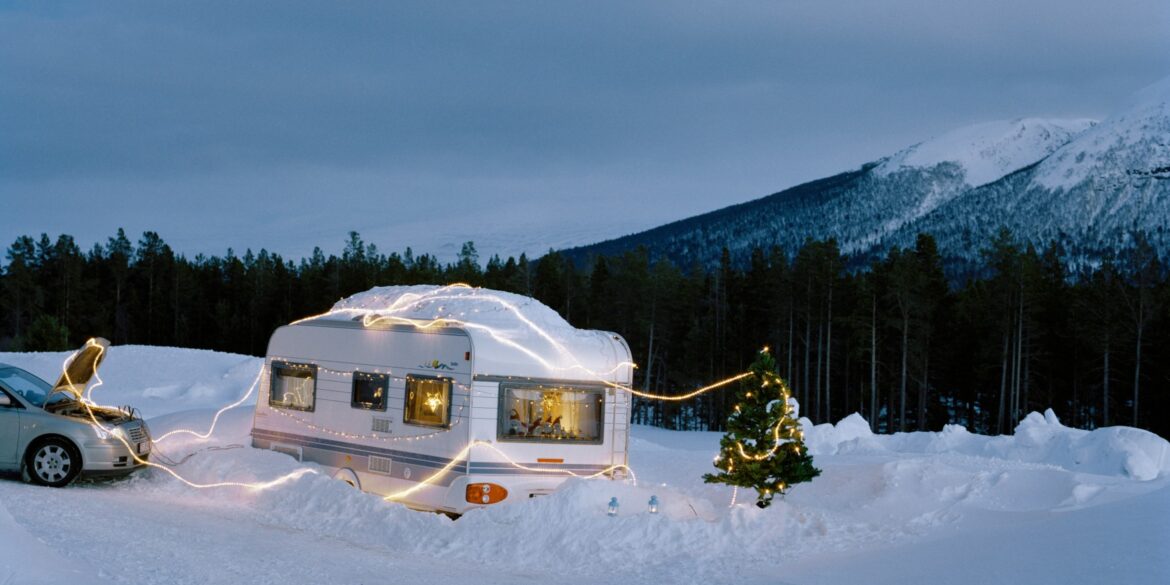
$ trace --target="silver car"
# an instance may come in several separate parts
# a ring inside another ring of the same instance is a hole
[[[55,487],[65,486],[81,475],[91,476],[127,474],[143,466],[150,453],[151,441],[147,425],[129,408],[112,408],[82,404],[80,397],[103,358],[109,343],[103,339],[91,339],[74,357],[57,383],[53,385],[20,368],[0,362],[0,471],[19,472],[33,483]]]

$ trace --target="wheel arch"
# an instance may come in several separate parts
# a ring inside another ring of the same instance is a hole
[[[339,470],[332,475],[333,479],[341,480],[351,485],[361,491],[361,481],[359,475],[352,469],[347,467],[338,469]]]
[[[77,455],[80,469],[84,470],[85,459],[83,450],[76,439],[64,434],[53,432],[49,432],[37,436],[27,442],[20,459],[20,465],[22,472],[26,468],[28,460],[34,449],[38,447],[46,441],[52,439],[60,439],[68,442],[73,448]]]

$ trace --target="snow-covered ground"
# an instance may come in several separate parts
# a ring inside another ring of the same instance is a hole
[[[700,481],[717,451],[718,434],[675,432],[636,426],[631,443],[631,464],[638,476],[638,486],[602,480],[570,482],[551,496],[475,511],[458,520],[408,510],[314,473],[263,492],[236,488],[194,489],[158,471],[143,471],[128,479],[82,483],[60,490],[35,487],[12,479],[0,481],[0,583],[443,583],[464,580],[477,583],[1170,583],[1170,444],[1155,435],[1121,426],[1088,432],[1065,428],[1051,415],[1032,414],[1011,437],[983,437],[951,426],[941,432],[873,436],[859,416],[805,430],[822,477],[797,487],[766,511],[747,505],[728,507],[732,490]],[[93,393],[98,402],[139,406],[157,435],[174,428],[206,429],[215,408],[243,395],[261,365],[260,359],[205,351],[129,346],[112,348],[101,370],[105,383]],[[303,467],[289,456],[249,448],[250,406],[230,410],[208,441],[175,436],[158,447],[173,459],[199,451],[176,469],[191,480],[267,480]],[[0,359],[54,380],[65,354],[0,354]],[[651,493],[662,501],[663,513],[652,517],[644,508]],[[605,504],[614,495],[623,505],[617,518],[606,517]]]

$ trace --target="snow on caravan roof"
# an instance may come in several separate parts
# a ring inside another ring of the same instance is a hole
[[[419,326],[438,325],[463,329],[472,339],[476,374],[571,380],[605,381],[628,384],[631,378],[630,355],[624,340],[613,333],[575,328],[553,310],[532,298],[501,291],[463,286],[414,285],[377,287],[341,300],[335,304],[329,313],[313,318],[329,320],[361,320],[368,324],[410,323]]]

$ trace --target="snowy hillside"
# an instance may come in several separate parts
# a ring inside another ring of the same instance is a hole
[[[1040,161],[1096,123],[1092,120],[1085,119],[1069,120],[1049,120],[1028,118],[977,124],[955,130],[908,148],[885,160],[874,169],[875,175],[884,176],[906,169],[925,169],[945,163],[954,163],[963,170],[964,181],[968,186],[976,187],[995,181],[1011,173]]]
[[[412,582],[539,583],[1006,583],[1163,583],[1169,581],[1170,443],[1147,432],[1118,426],[1089,432],[1067,429],[1050,414],[1027,416],[1013,436],[983,437],[950,426],[940,432],[874,436],[859,416],[806,429],[808,444],[824,474],[763,511],[743,504],[728,508],[732,490],[700,482],[718,448],[718,435],[636,427],[630,445],[637,486],[603,480],[570,482],[553,495],[471,512],[459,520],[408,510],[314,473],[263,492],[229,488],[198,490],[154,470],[124,480],[82,483],[58,491],[3,479],[0,489],[0,583],[248,583],[259,584]],[[182,427],[206,430],[214,407],[245,394],[261,363],[257,358],[157,347],[114,347],[102,367],[106,384],[93,393],[98,401],[142,405],[156,434]],[[191,480],[265,480],[303,467],[289,456],[249,448],[250,404],[229,412],[208,441],[176,436],[158,445],[159,452],[176,459],[196,453],[175,469]],[[51,379],[65,354],[0,354],[0,362],[17,363]],[[604,504],[615,495],[623,505],[617,518],[606,517]],[[662,501],[663,513],[651,517],[644,506],[652,493]]]
[[[1033,177],[1035,185],[1052,190],[1061,189],[1070,190],[1092,180],[1105,181],[1133,182],[1149,177],[1170,178],[1170,77],[1135,94],[1123,110],[1103,123],[1070,142],[1038,166]]]
[[[1136,94],[1124,109],[1076,137],[1032,168],[976,189],[934,211],[889,240],[892,244],[908,245],[919,230],[936,235],[942,249],[953,251],[972,246],[971,234],[986,233],[991,226],[1004,226],[1039,243],[1060,238],[1067,250],[1090,257],[1098,249],[1115,249],[1127,242],[1129,230],[1143,230],[1150,235],[1152,244],[1163,254],[1170,253],[1170,140],[1170,78]]]
[[[580,262],[593,254],[616,254],[641,245],[684,266],[697,262],[715,266],[725,245],[737,261],[744,262],[753,247],[779,246],[792,254],[807,238],[836,240],[844,252],[862,256],[894,246],[911,246],[919,232],[932,233],[950,263],[973,262],[1001,226],[1009,227],[1016,236],[1043,245],[1059,239],[1066,249],[1088,257],[1125,245],[1130,229],[1149,231],[1152,244],[1163,254],[1170,254],[1170,116],[1170,82],[1170,77],[1138,93],[1106,121],[1024,119],[978,124],[949,132],[852,171],[787,189],[773,195],[614,240],[565,251]]]

